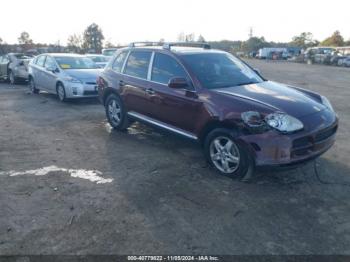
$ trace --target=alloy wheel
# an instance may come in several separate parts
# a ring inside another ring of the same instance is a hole
[[[116,125],[118,125],[120,121],[121,117],[121,110],[120,106],[116,100],[114,99],[112,99],[108,105],[108,111],[110,119],[115,122]]]
[[[9,76],[10,80],[10,83],[13,84],[15,83],[15,78],[13,72],[11,71]]]
[[[225,136],[220,136],[212,140],[210,147],[210,157],[213,163],[217,169],[224,173],[229,174],[234,172],[238,169],[240,162],[240,155],[239,150],[237,146],[234,141],[230,138]]]
[[[59,85],[57,89],[58,93],[58,94],[60,101],[64,101],[65,97],[65,93],[64,88],[62,85]]]
[[[29,86],[30,90],[33,94],[35,91],[35,87],[34,80],[31,78],[30,77]]]

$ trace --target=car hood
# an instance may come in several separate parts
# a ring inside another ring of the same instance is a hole
[[[283,112],[295,117],[300,117],[319,112],[325,109],[326,107],[307,94],[300,91],[289,86],[271,81],[266,81],[261,83],[225,88],[216,89],[213,91],[223,94],[249,100],[256,103],[269,107],[273,110]],[[251,111],[255,111],[253,107]]]
[[[97,78],[102,70],[100,69],[66,69],[65,72],[66,73],[70,76],[78,79],[90,82],[96,82]]]

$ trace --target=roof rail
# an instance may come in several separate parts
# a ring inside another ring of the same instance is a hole
[[[170,50],[172,46],[176,46],[191,47],[199,47],[205,49],[211,49],[211,48],[210,44],[206,43],[194,42],[172,42],[168,43],[164,43],[163,46],[164,49],[168,49]]]
[[[143,42],[133,42],[128,45],[129,47],[144,46],[161,46],[164,44],[160,42],[155,42],[145,41]]]

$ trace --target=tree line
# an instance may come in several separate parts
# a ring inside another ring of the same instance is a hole
[[[5,53],[13,50],[14,46],[23,50],[34,49],[40,47],[50,47],[56,51],[62,51],[62,48],[66,51],[70,52],[81,53],[91,52],[96,53],[100,53],[103,48],[118,47],[119,44],[116,45],[108,41],[104,41],[105,39],[102,29],[96,24],[92,23],[80,34],[74,34],[69,36],[67,40],[67,44],[64,48],[59,43],[47,45],[47,44],[34,43],[28,32],[22,32],[18,38],[18,45],[8,45],[0,38],[0,52]],[[285,47],[290,46],[305,49],[309,47],[320,46],[331,46],[335,47],[344,46],[350,46],[350,39],[346,41],[339,31],[335,31],[332,35],[321,41],[316,40],[311,32],[302,32],[300,35],[294,36],[290,42],[274,42],[268,41],[263,37],[252,36],[247,41],[233,41],[229,40],[213,41],[208,41],[213,48],[224,50],[230,52],[245,52],[247,53],[259,50],[260,48],[267,47]],[[200,34],[197,38],[194,33],[185,34],[183,31],[178,35],[177,40],[183,42],[206,42],[205,38]],[[164,42],[164,39],[160,39],[159,42]]]

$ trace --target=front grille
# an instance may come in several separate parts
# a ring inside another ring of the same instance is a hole
[[[96,85],[96,82],[85,82],[85,84],[92,85]]]
[[[96,95],[99,93],[96,91],[84,91],[84,93],[82,94],[87,95]]]
[[[294,157],[303,156],[315,151],[319,150],[319,144],[317,147],[317,144],[327,140],[329,138],[335,134],[337,130],[337,126],[334,126],[334,127],[327,129],[319,131],[318,133],[303,137],[294,140],[292,144],[292,150],[291,157]]]
[[[337,130],[337,126],[336,126],[332,128],[327,130],[320,131],[320,132],[316,134],[315,139],[315,143],[320,142],[324,140],[325,140],[330,137],[334,134],[335,134],[336,130]]]
[[[293,148],[305,147],[306,146],[310,144],[310,137],[306,136],[306,137],[299,138],[294,140],[293,143]]]

